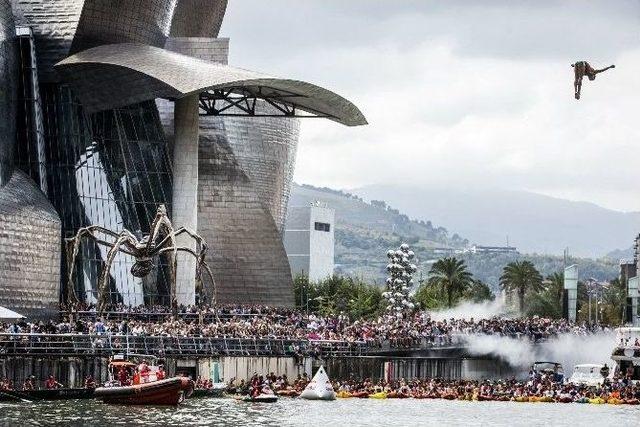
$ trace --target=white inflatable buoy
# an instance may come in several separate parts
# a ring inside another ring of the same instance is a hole
[[[336,394],[330,381],[323,367],[320,367],[310,382],[300,396],[301,398],[311,400],[336,400]]]

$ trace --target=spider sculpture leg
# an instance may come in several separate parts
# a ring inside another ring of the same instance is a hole
[[[128,245],[135,249],[137,240],[129,231],[124,230],[120,235],[109,251],[99,280],[98,300],[99,308],[99,312],[103,312],[108,304],[106,296],[109,286],[110,268],[113,261],[119,251],[126,252],[121,249],[121,245]]]
[[[209,299],[211,305],[215,307],[217,298],[216,293],[216,288],[214,278],[210,268],[204,260],[204,256],[201,252],[197,252],[190,248],[169,246],[161,249],[158,252],[159,255],[163,253],[173,251],[186,252],[192,255],[196,258],[197,262],[196,268],[198,269],[197,271],[196,278],[198,282],[204,293],[204,284],[202,280],[202,267],[206,270],[210,280],[212,284],[212,291],[211,295]]]
[[[210,304],[215,307],[217,298],[215,282],[211,271],[208,265],[205,261],[206,254],[208,247],[206,243],[202,237],[193,231],[184,227],[182,227],[176,231],[176,235],[186,233],[190,235],[195,240],[197,247],[197,255],[195,254],[197,262],[196,265],[196,278],[200,287],[204,295],[205,289],[204,282],[202,278],[202,268],[204,267],[206,270],[212,285],[212,290],[210,298]]]
[[[149,257],[159,253],[160,249],[169,241],[172,248],[171,259],[169,263],[170,293],[172,312],[177,315],[176,275],[177,273],[177,253],[174,227],[169,219],[164,205],[160,205],[151,226],[151,231],[147,243],[147,247],[149,250]],[[163,231],[167,235],[156,245],[156,241],[160,236]],[[152,246],[156,249],[151,250]]]
[[[104,246],[111,247],[112,244],[96,237],[96,233],[101,233],[111,237],[118,238],[118,234],[103,227],[97,226],[92,226],[84,227],[79,229],[73,238],[66,239],[66,255],[68,272],[67,270],[68,293],[67,298],[73,297],[73,298],[77,303],[78,299],[73,281],[74,280],[75,266],[76,259],[82,242],[82,237],[90,237],[97,243]]]

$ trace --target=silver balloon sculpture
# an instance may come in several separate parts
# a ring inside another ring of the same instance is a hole
[[[402,244],[398,250],[389,250],[386,255],[389,259],[389,263],[386,268],[389,275],[386,281],[386,290],[382,295],[387,301],[387,309],[391,315],[401,318],[405,312],[412,311],[415,306],[409,294],[410,290],[413,285],[412,275],[417,271],[417,266],[411,262],[416,255],[410,249],[408,244]]]

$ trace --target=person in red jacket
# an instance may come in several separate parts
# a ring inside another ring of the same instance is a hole
[[[50,375],[46,381],[45,382],[45,388],[48,389],[56,389],[61,388],[64,386],[62,384],[56,381],[53,375]]]
[[[156,374],[157,381],[158,380],[166,379],[165,378],[166,376],[162,366],[159,366],[158,370]]]

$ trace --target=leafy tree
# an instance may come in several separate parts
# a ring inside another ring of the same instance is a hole
[[[418,303],[421,308],[425,309],[434,310],[441,309],[446,307],[446,295],[443,293],[441,288],[428,282],[424,282],[419,286],[414,295],[414,300]]]
[[[430,285],[440,288],[446,296],[447,307],[452,307],[455,298],[463,293],[472,283],[472,275],[467,270],[465,262],[454,257],[447,257],[439,260],[434,263],[429,273],[429,277],[428,281]]]
[[[479,280],[473,280],[470,285],[466,290],[463,295],[463,299],[478,303],[486,301],[492,301],[496,298],[494,294],[489,286],[483,282]]]
[[[363,318],[372,317],[378,314],[382,308],[382,292],[380,288],[348,277],[335,275],[316,283],[310,283],[307,276],[299,276],[294,279],[294,286],[296,305],[302,310],[307,310],[327,315],[332,315],[340,313],[344,313],[353,318]]]
[[[518,297],[519,309],[523,313],[525,305],[525,295],[529,293],[537,293],[544,289],[542,276],[530,261],[514,261],[505,266],[499,281],[500,286],[506,291],[515,293]]]
[[[543,282],[543,289],[539,292],[527,294],[526,301],[526,314],[530,316],[538,316],[554,318],[562,318],[562,300],[564,288],[564,274],[560,272],[556,272],[546,278]]]
[[[600,308],[601,308],[601,322],[612,325],[619,325],[624,323],[624,315],[625,313],[627,292],[625,283],[617,278],[615,278],[606,285],[603,290]]]

